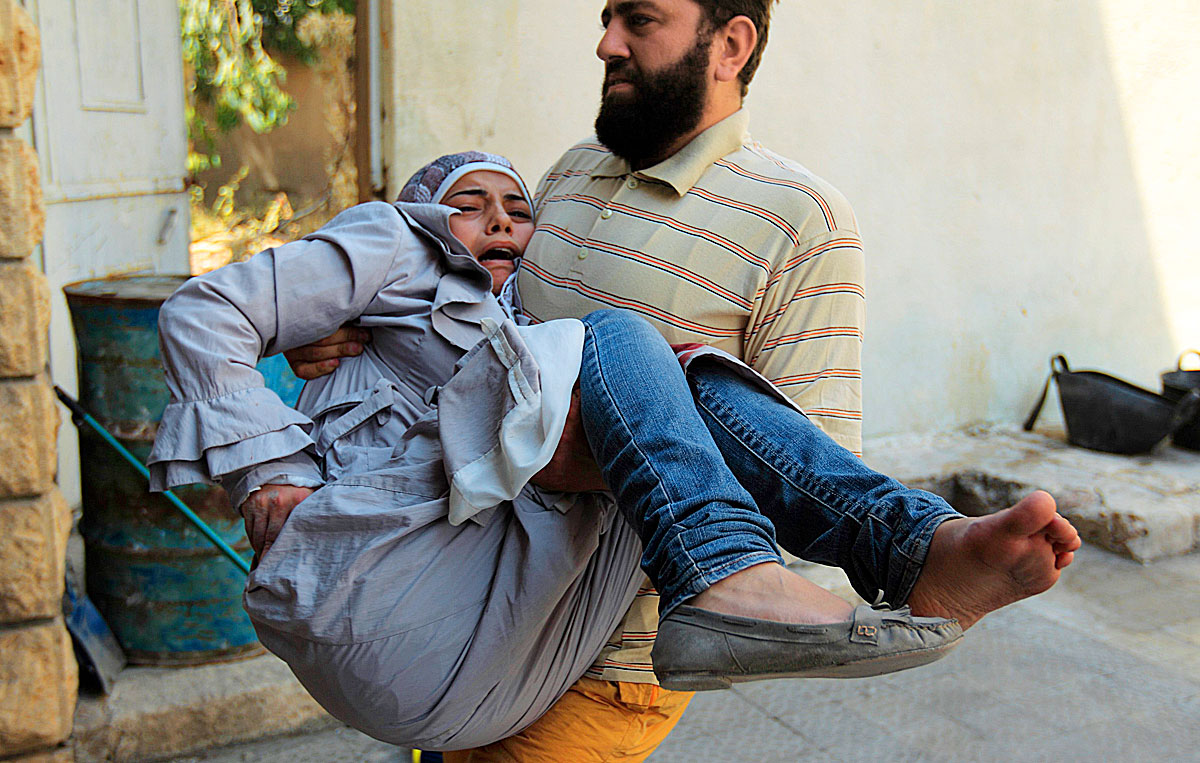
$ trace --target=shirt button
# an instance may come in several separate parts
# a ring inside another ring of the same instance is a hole
[[[606,220],[612,217],[613,212],[610,208],[605,208],[600,214],[601,218]]]
[[[639,186],[639,181],[635,178],[631,178],[627,182],[627,187],[631,189],[635,189]]]
[[[577,256],[579,260],[583,260],[587,258],[588,252],[586,248],[581,248]]]

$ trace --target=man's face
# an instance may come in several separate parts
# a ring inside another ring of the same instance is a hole
[[[596,128],[600,140],[616,154],[638,167],[663,158],[675,142],[699,125],[708,95],[710,34],[704,28],[702,10],[693,0],[609,0],[600,17],[605,30],[596,53],[605,63],[606,73]]]

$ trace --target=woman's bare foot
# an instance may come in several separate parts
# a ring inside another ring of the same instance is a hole
[[[763,563],[738,572],[720,581],[686,602],[689,605],[714,612],[785,623],[808,624],[824,624],[849,620],[854,608],[846,601],[776,563]]]
[[[947,520],[935,532],[925,564],[908,600],[914,614],[958,619],[963,628],[968,628],[989,612],[1046,590],[1057,582],[1061,570],[1070,564],[1080,544],[1078,533],[1068,521],[1057,513],[1055,501],[1048,493],[1037,491],[1009,508],[988,516]]]

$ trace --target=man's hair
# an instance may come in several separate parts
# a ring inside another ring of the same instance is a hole
[[[770,18],[771,6],[779,0],[694,0],[703,10],[705,25],[704,33],[709,34],[722,27],[737,16],[745,16],[753,22],[758,34],[757,44],[739,74],[742,96],[746,95],[750,83],[761,61],[762,54],[767,42]]]

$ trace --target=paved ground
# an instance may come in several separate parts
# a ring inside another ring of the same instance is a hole
[[[853,761],[884,758],[911,761],[1168,761],[1200,759],[1200,552],[1145,566],[1089,546],[1055,590],[990,616],[969,632],[963,646],[933,666],[885,677],[847,681],[816,680],[767,682],[698,695],[679,726],[651,763],[726,761]],[[409,754],[341,728],[298,737],[264,741],[177,759],[175,763],[409,761]],[[823,584],[840,589],[843,579],[824,570],[816,575]]]

